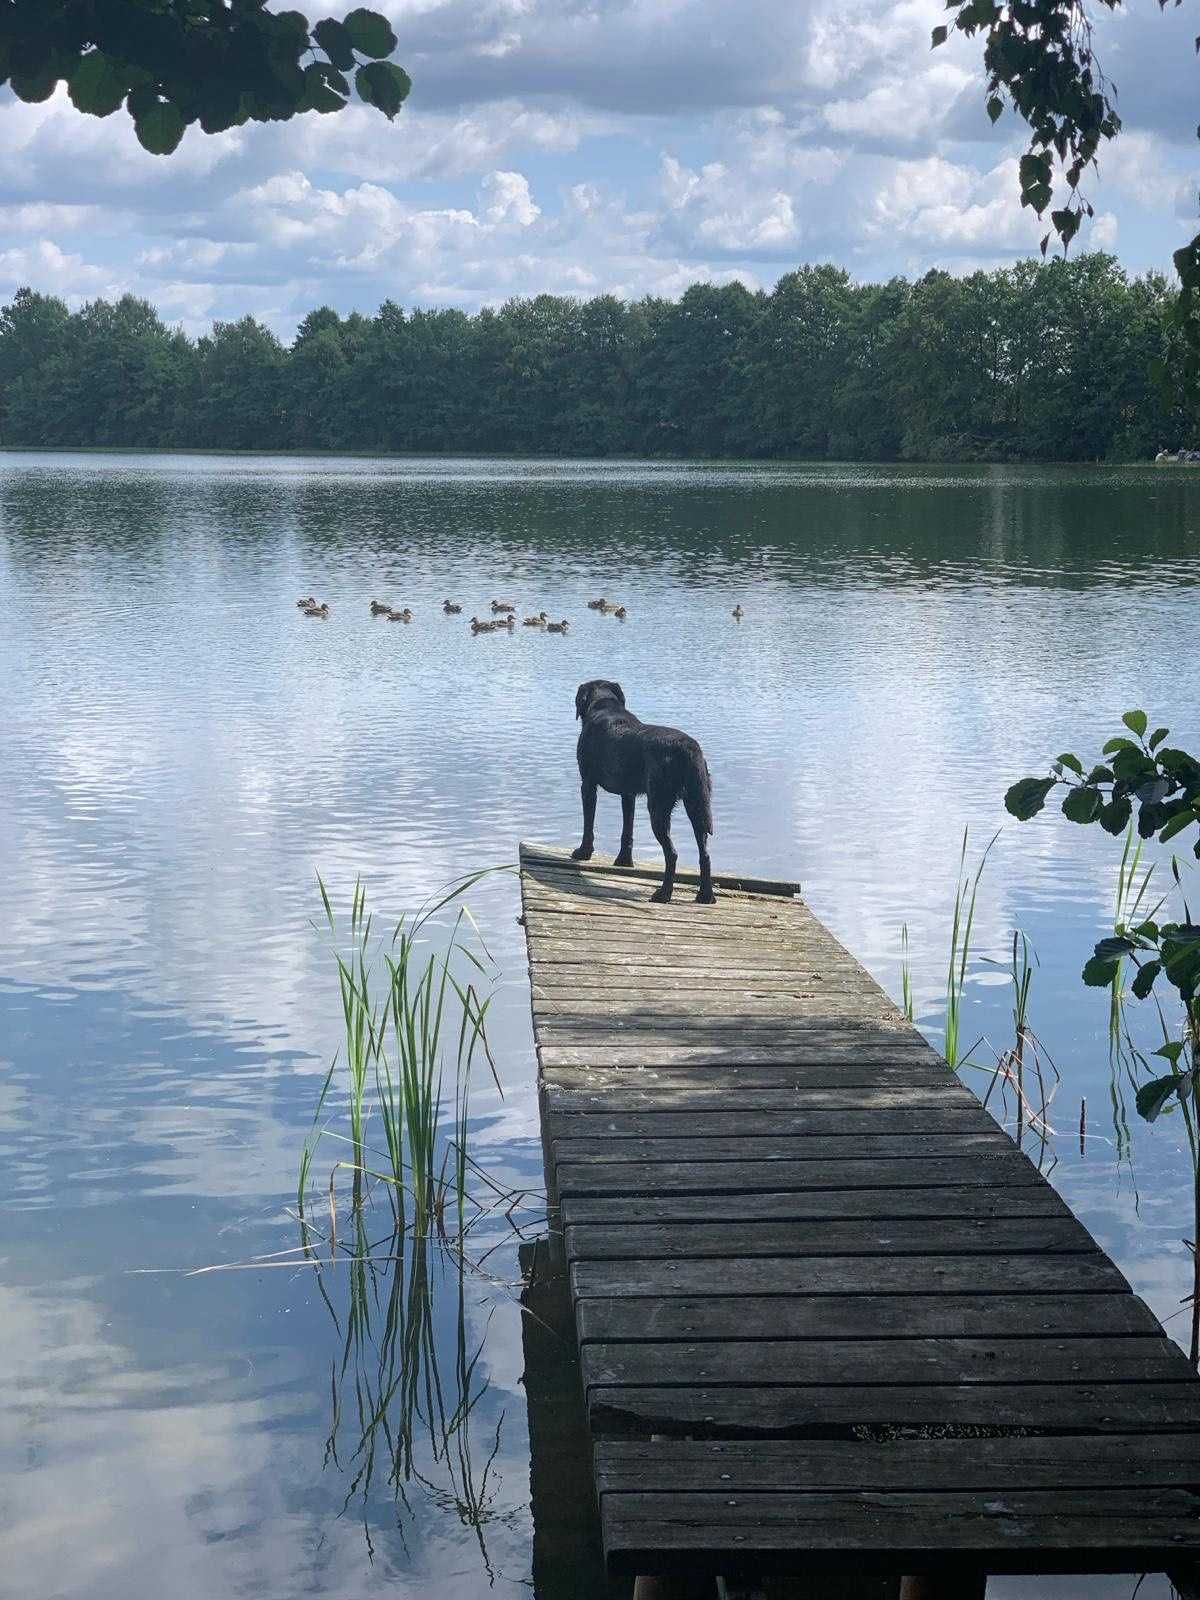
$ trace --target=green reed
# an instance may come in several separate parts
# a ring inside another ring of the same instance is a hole
[[[323,880],[317,877],[326,921],[333,942],[344,1037],[322,1087],[312,1129],[301,1151],[297,1203],[303,1216],[316,1150],[323,1137],[349,1144],[349,1158],[336,1162],[330,1180],[331,1219],[336,1230],[334,1180],[339,1167],[352,1171],[354,1205],[361,1203],[363,1179],[373,1178],[388,1185],[397,1226],[425,1233],[434,1221],[443,1231],[448,1193],[455,1199],[460,1237],[465,1228],[466,1143],[471,1074],[477,1055],[483,1054],[499,1087],[485,1028],[490,995],[481,996],[477,982],[489,982],[495,967],[467,907],[460,904],[443,948],[430,948],[433,919],[494,868],[465,875],[397,924],[387,948],[372,943],[373,924],[361,879],[354,885],[347,932],[348,953],[338,948],[338,921]],[[321,1120],[340,1060],[345,1070],[349,1132],[341,1135]],[[437,1162],[443,1139],[442,1104],[447,1083],[453,1086],[453,1137]],[[370,1119],[378,1121],[382,1149],[367,1144]]]
[[[984,851],[973,877],[967,869],[966,864],[969,830],[964,828],[957,876],[951,928],[951,938],[946,989],[944,1038],[944,1057],[951,1068],[956,1068],[969,1057],[974,1046],[963,1054],[960,1048],[961,1010],[967,975],[978,890],[987,859],[999,836],[999,831],[994,835]]]
[[[909,949],[909,935],[906,921],[901,928],[901,974],[902,1006],[905,1017],[911,1024],[915,1019],[915,1005]]]

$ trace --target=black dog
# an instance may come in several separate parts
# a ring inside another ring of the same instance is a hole
[[[646,794],[651,827],[666,859],[662,883],[651,898],[658,903],[672,900],[677,857],[670,833],[671,814],[681,799],[694,830],[699,853],[700,885],[696,900],[702,903],[714,903],[707,839],[714,832],[711,804],[711,776],[699,743],[675,728],[645,725],[626,709],[624,693],[618,683],[595,679],[579,686],[576,696],[576,714],[583,724],[577,748],[583,807],[583,839],[572,859],[586,861],[593,855],[595,812],[598,786],[622,796],[623,820],[620,849],[615,865],[631,866],[635,797]]]

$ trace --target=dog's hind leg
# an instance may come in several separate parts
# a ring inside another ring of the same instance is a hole
[[[572,852],[572,859],[578,861],[586,861],[591,858],[594,848],[594,822],[597,799],[597,783],[584,780],[581,787],[581,792],[583,815],[583,834],[580,846]]]
[[[707,804],[699,797],[684,795],[684,806],[694,831],[699,855],[700,883],[696,901],[703,904],[713,904],[716,898],[712,885],[708,838],[709,814]]]
[[[632,794],[622,794],[622,829],[619,853],[615,858],[614,865],[627,867],[633,865],[632,849],[636,796]]]
[[[677,856],[670,834],[670,821],[673,805],[652,801],[650,809],[650,820],[653,833],[664,853],[665,867],[663,881],[650,899],[655,902],[666,903],[671,901],[674,884]]]

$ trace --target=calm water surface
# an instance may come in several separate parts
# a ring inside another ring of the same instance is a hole
[[[643,717],[680,723],[702,739],[715,777],[717,863],[799,878],[811,905],[895,995],[906,923],[922,1024],[937,1041],[955,869],[964,827],[972,859],[1002,822],[1005,786],[1064,747],[1091,754],[1133,704],[1195,747],[1195,686],[1177,668],[1200,652],[1195,583],[1200,480],[1153,471],[848,468],[0,455],[0,1142],[5,1210],[0,1296],[0,1498],[7,1545],[0,1592],[28,1600],[402,1595],[601,1596],[592,1532],[566,1463],[530,1476],[530,1443],[569,1415],[569,1349],[521,1313],[517,1240],[499,1224],[479,1238],[485,1269],[462,1277],[435,1253],[367,1286],[365,1330],[346,1276],[263,1263],[293,1245],[296,1162],[339,1031],[328,944],[314,930],[317,870],[344,904],[357,874],[386,921],[469,867],[513,861],[518,837],[570,842],[578,829],[572,693],[581,678],[617,677]],[[1015,927],[1037,947],[1031,1019],[1063,1078],[1051,1109],[1053,1180],[1178,1338],[1187,1342],[1191,1168],[1175,1123],[1135,1127],[1123,1153],[1104,996],[1081,988],[1077,973],[1112,911],[1114,841],[1049,815],[1000,835],[981,886],[976,950],[1002,960]],[[473,891],[470,903],[502,970],[491,1027],[504,1094],[478,1084],[474,1149],[500,1188],[541,1186],[527,986],[515,879],[500,875]],[[446,595],[481,613],[493,595],[572,620],[570,635],[476,638],[439,608]],[[1010,995],[998,970],[975,961],[963,1030],[985,1062],[1008,1041]],[[1129,1595],[1133,1581],[993,1580],[990,1595]],[[410,1439],[393,1384],[416,1369],[424,1386]],[[415,609],[407,629],[368,617],[374,596]],[[313,591],[332,605],[327,624],[303,620],[292,601]],[[584,607],[599,592],[628,604],[624,626]],[[601,801],[601,845],[615,848],[620,807]],[[428,1356],[415,1367],[402,1343],[423,1326]],[[655,852],[643,813],[636,847]],[[538,1234],[533,1196],[520,1216]]]

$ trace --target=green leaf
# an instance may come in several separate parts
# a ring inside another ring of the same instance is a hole
[[[348,30],[342,22],[332,18],[326,18],[316,23],[312,30],[312,36],[334,66],[343,71],[350,71],[355,65],[352,41]]]
[[[944,25],[939,25],[933,28],[931,36],[931,48],[936,48],[945,43],[948,36],[948,28]]]
[[[1166,842],[1198,820],[1196,812],[1189,808],[1178,813],[1166,823],[1159,834],[1159,842]]]
[[[1187,1074],[1181,1076],[1172,1074],[1149,1081],[1139,1088],[1136,1095],[1136,1107],[1139,1114],[1148,1122],[1154,1122],[1171,1100],[1180,1092]]]
[[[1161,970],[1161,961],[1155,960],[1141,966],[1135,976],[1131,985],[1131,992],[1139,999],[1144,999],[1148,997]]]
[[[1138,747],[1134,742],[1122,736],[1117,736],[1107,741],[1102,748],[1102,754],[1111,755],[1123,750],[1130,750],[1137,751]]]
[[[1099,820],[1101,827],[1114,836],[1122,835],[1128,825],[1132,810],[1131,802],[1126,795],[1112,798],[1101,810]]]
[[[1005,806],[1009,813],[1019,820],[1029,820],[1043,809],[1048,793],[1055,785],[1054,778],[1044,779],[1026,778],[1017,782],[1008,789],[1005,796]]]
[[[1150,1053],[1164,1058],[1176,1065],[1184,1047],[1183,1041],[1170,1041]]]
[[[1164,727],[1158,727],[1151,735],[1147,744],[1151,750],[1155,750],[1158,746],[1169,734],[1169,729]]]
[[[305,89],[304,98],[298,110],[314,110],[320,113],[331,113],[344,109],[345,101],[331,85],[331,79],[345,81],[335,68],[325,63],[311,63],[304,69]]]
[[[1083,768],[1082,764],[1076,756],[1069,753],[1059,755],[1057,759],[1059,764],[1063,767],[1068,768],[1080,776],[1083,777]]]
[[[169,101],[159,101],[135,118],[135,130],[139,141],[149,153],[157,155],[169,155],[177,148],[183,136],[186,125],[179,108]]]
[[[1109,987],[1117,975],[1120,963],[1116,960],[1107,960],[1094,955],[1086,963],[1082,972],[1082,979],[1085,985],[1092,987]]]
[[[373,61],[359,68],[355,77],[356,87],[361,98],[381,111],[391,121],[401,108],[411,89],[411,80],[404,70],[393,63],[384,61]]]
[[[1128,727],[1140,738],[1145,734],[1148,723],[1146,712],[1139,710],[1131,710],[1122,715],[1122,721]]]
[[[988,99],[986,106],[987,113],[992,123],[995,124],[1001,115],[1003,110],[1003,101],[997,96],[993,96]]]
[[[18,98],[27,103],[40,103],[50,99],[59,81],[57,72],[52,68],[36,75],[21,74],[14,72],[9,79],[11,89]]]
[[[1112,781],[1114,777],[1112,769],[1104,764],[1093,767],[1086,780],[1090,784],[1095,784]]]
[[[1064,815],[1070,820],[1079,824],[1089,824],[1099,816],[1104,804],[1103,798],[1099,790],[1086,785],[1071,788],[1064,800],[1062,808]]]
[[[100,50],[94,50],[82,57],[68,83],[69,96],[77,110],[100,117],[107,117],[121,106],[128,88],[127,78],[115,60]]]
[[[391,54],[397,47],[397,38],[386,17],[365,8],[357,8],[346,15],[344,24],[355,50],[364,55],[375,58],[383,58]]]
[[[1163,969],[1168,979],[1177,989],[1184,1001],[1191,1001],[1200,985],[1200,928],[1182,924],[1172,932],[1164,929],[1161,944]]]

